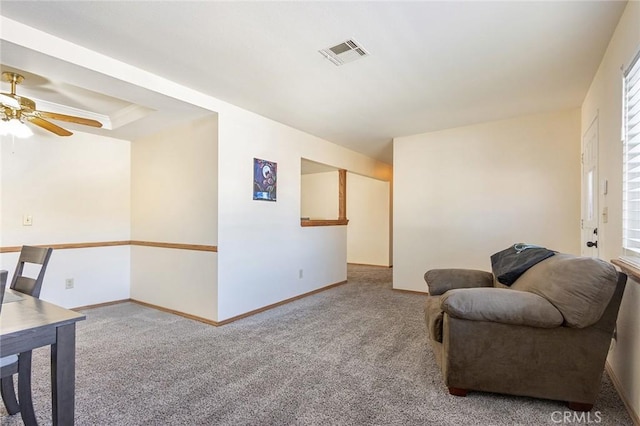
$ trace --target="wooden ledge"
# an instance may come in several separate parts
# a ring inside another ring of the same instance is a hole
[[[617,266],[631,278],[638,283],[640,283],[640,269],[636,266],[621,259],[614,259],[610,262]]]
[[[335,220],[301,220],[301,227],[322,226],[340,226],[348,224],[348,219],[339,219]]]

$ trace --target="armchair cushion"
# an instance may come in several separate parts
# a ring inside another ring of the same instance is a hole
[[[578,257],[567,254],[557,254],[529,268],[512,286],[511,289],[529,292],[542,296],[555,306],[563,314],[565,325],[571,327],[582,328],[592,325],[599,320],[612,297],[617,285],[618,274],[614,266],[600,259],[587,257]]]
[[[551,303],[541,296],[532,293],[510,289],[492,288],[475,288],[471,289],[458,289],[450,290],[441,297],[441,307],[444,312],[455,318],[477,321],[487,321],[515,325],[545,328],[552,328],[560,326],[563,322],[563,316]]]
[[[432,269],[425,273],[424,278],[428,286],[430,295],[440,295],[451,289],[462,288],[485,287],[493,287],[493,274],[485,271],[466,269]]]

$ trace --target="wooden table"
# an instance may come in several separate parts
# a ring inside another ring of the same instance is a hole
[[[52,420],[54,425],[74,425],[75,395],[75,328],[77,322],[85,319],[85,315],[72,311],[27,295],[7,289],[5,298],[10,294],[20,297],[20,300],[4,303],[0,317],[0,357],[31,350],[39,347],[51,345]]]

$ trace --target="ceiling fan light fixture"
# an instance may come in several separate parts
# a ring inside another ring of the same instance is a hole
[[[34,135],[33,134],[32,130],[25,124],[16,118],[12,118],[8,120],[4,119],[0,120],[0,135],[12,135],[19,138],[27,138]]]
[[[24,80],[24,76],[11,72],[3,72],[0,77],[11,84],[11,93],[0,93],[0,118],[4,112],[2,127],[2,134],[9,134],[21,138],[26,138],[33,135],[32,130],[21,120],[26,119],[31,124],[40,127],[59,136],[71,136],[73,133],[47,120],[50,119],[74,123],[98,128],[102,128],[102,122],[92,119],[59,113],[37,110],[35,102],[28,98],[16,95],[16,86]]]

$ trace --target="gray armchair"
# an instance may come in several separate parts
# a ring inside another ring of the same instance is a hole
[[[434,354],[451,394],[461,396],[472,390],[527,396],[566,401],[573,410],[588,411],[592,408],[599,391],[603,371],[627,277],[608,263],[598,259],[561,254],[557,254],[531,267],[509,288],[496,281],[491,273],[473,270],[447,269],[430,270],[424,276],[430,291],[425,308],[425,317]]]

